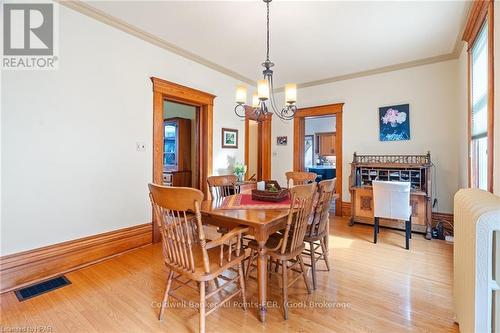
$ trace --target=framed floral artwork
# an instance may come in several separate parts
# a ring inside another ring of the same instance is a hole
[[[410,140],[410,121],[409,104],[398,105],[379,107],[379,115],[380,133],[379,135],[380,141],[397,141]]]
[[[222,128],[222,148],[233,148],[237,149],[238,147],[238,131],[239,130],[235,129]]]

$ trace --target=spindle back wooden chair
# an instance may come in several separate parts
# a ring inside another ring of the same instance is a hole
[[[236,296],[241,295],[243,302],[243,309],[246,310],[245,284],[242,267],[244,253],[241,249],[241,236],[249,229],[243,228],[235,228],[220,238],[206,242],[200,211],[200,205],[204,197],[203,193],[197,189],[180,187],[166,187],[149,183],[150,197],[154,211],[155,219],[160,231],[162,240],[164,263],[169,270],[167,283],[159,314],[159,320],[161,320],[168,301],[169,296],[182,300],[180,296],[173,292],[179,288],[185,286],[199,290],[199,332],[205,332],[205,317],[224,303]],[[226,281],[223,285],[207,292],[206,285],[218,277]],[[206,300],[214,296],[219,296],[220,302],[212,308],[206,310]],[[237,286],[223,299],[220,292],[233,285]],[[193,280],[198,286],[194,288],[190,284]],[[180,283],[172,289],[172,282]],[[187,279],[183,282],[180,278]]]
[[[207,177],[208,188],[213,200],[223,198],[237,193],[237,184],[238,178],[234,175],[222,175],[218,176],[213,176]]]
[[[329,180],[323,180],[318,185],[318,199],[314,208],[314,214],[308,226],[304,240],[306,244],[309,244],[309,248],[306,248],[303,253],[304,254],[310,257],[310,265],[305,264],[311,267],[313,285],[313,289],[316,289],[316,264],[320,259],[324,259],[328,272],[330,269],[328,259],[328,245],[327,240],[328,234],[329,212],[333,198],[336,196],[336,179]],[[319,248],[321,248],[321,252],[319,252]]]
[[[276,261],[281,268],[281,272],[269,270],[270,274],[282,274],[282,290],[284,318],[288,320],[288,287],[302,277],[306,286],[308,294],[311,292],[302,255],[305,247],[304,239],[307,229],[308,221],[312,213],[312,207],[316,189],[316,183],[312,183],[307,185],[297,185],[290,189],[291,203],[286,227],[283,233],[271,235],[266,244],[267,252],[272,262]],[[255,268],[254,262],[258,255],[258,243],[252,240],[249,244],[251,251],[245,277],[248,278],[250,271]],[[290,283],[288,280],[288,273],[291,271],[299,273]],[[298,264],[298,269],[294,268]]]
[[[315,181],[317,177],[317,174],[312,172],[311,172],[290,171],[285,173],[285,174],[287,181],[287,188],[291,187],[290,181],[293,181],[293,186],[307,184]]]

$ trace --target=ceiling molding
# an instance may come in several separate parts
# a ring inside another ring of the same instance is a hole
[[[234,78],[235,79],[246,83],[255,87],[255,81],[217,64],[168,42],[149,33],[108,14],[93,7],[79,0],[72,0],[68,1],[62,0],[54,0],[62,5],[120,30],[166,50],[198,63],[219,72]]]
[[[455,54],[456,58],[459,58],[463,48],[464,42],[462,37],[466,29],[469,13],[472,7],[473,2],[466,2],[465,8],[464,9],[464,13],[462,14],[461,29],[460,28],[459,33],[457,36],[453,53]]]
[[[53,0],[62,5],[120,30],[166,50],[198,63],[226,75],[255,87],[257,82],[240,74],[181,48],[119,19],[78,0]],[[468,2],[465,9],[461,23],[462,27],[457,37],[453,51],[447,54],[401,63],[363,71],[297,84],[298,88],[304,88],[373,75],[415,67],[435,63],[451,60],[459,58],[463,46],[462,37],[466,24],[471,2]],[[276,92],[280,92],[284,91],[284,86],[273,90]]]
[[[406,62],[363,71],[333,77],[319,80],[312,81],[296,85],[299,88],[305,88],[314,86],[327,84],[335,82],[353,79],[363,77],[410,68],[440,62],[456,59],[457,58],[454,52],[452,53]],[[276,92],[280,92],[284,91],[284,87],[281,87],[274,90]]]

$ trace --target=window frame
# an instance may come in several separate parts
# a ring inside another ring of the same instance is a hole
[[[472,50],[478,36],[485,23],[487,24],[488,60],[488,74],[487,127],[487,149],[488,153],[487,164],[487,190],[493,193],[493,185],[494,181],[493,177],[494,165],[494,2],[490,0],[484,1],[474,1],[470,9],[467,21],[462,39],[467,43],[467,65],[468,115],[468,131],[467,135],[468,143],[468,165],[467,169],[468,177],[468,186],[472,187],[473,166],[472,163],[472,103]]]

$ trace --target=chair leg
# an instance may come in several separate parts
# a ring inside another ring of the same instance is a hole
[[[321,239],[320,242],[322,248],[323,254],[323,258],[325,262],[327,270],[330,271],[330,267],[328,259],[328,254],[329,248],[328,250],[327,244],[326,244],[324,239]]]
[[[283,296],[282,294],[283,300],[283,307],[284,319],[287,320],[288,318],[288,283],[287,276],[288,272],[287,268],[287,264],[286,260],[282,260],[281,262],[282,274],[282,290]]]
[[[299,261],[301,267],[302,273],[307,290],[308,294],[311,294],[311,290],[307,276],[304,263],[301,255],[298,255],[297,258]]]
[[[243,268],[241,263],[238,264],[239,279],[241,291],[241,293],[243,304],[243,310],[246,311],[247,309],[246,296],[246,292],[245,279],[243,273]]]
[[[205,333],[205,285],[204,281],[199,283],[200,295],[199,314],[199,332],[201,333]]]
[[[379,221],[378,217],[375,217],[374,220],[374,241],[375,245],[377,243],[378,229],[378,225]]]
[[[405,239],[406,243],[406,249],[409,250],[410,231],[410,221],[405,221],[405,231],[406,235]]]
[[[316,290],[316,260],[315,255],[314,244],[313,242],[309,242],[310,250],[311,269],[312,274],[313,290]]]
[[[171,285],[174,273],[172,270],[170,270],[168,276],[168,278],[164,295],[161,305],[160,311],[159,314],[158,319],[161,320],[163,319],[163,315],[165,310],[166,304],[168,302],[169,292]]]

